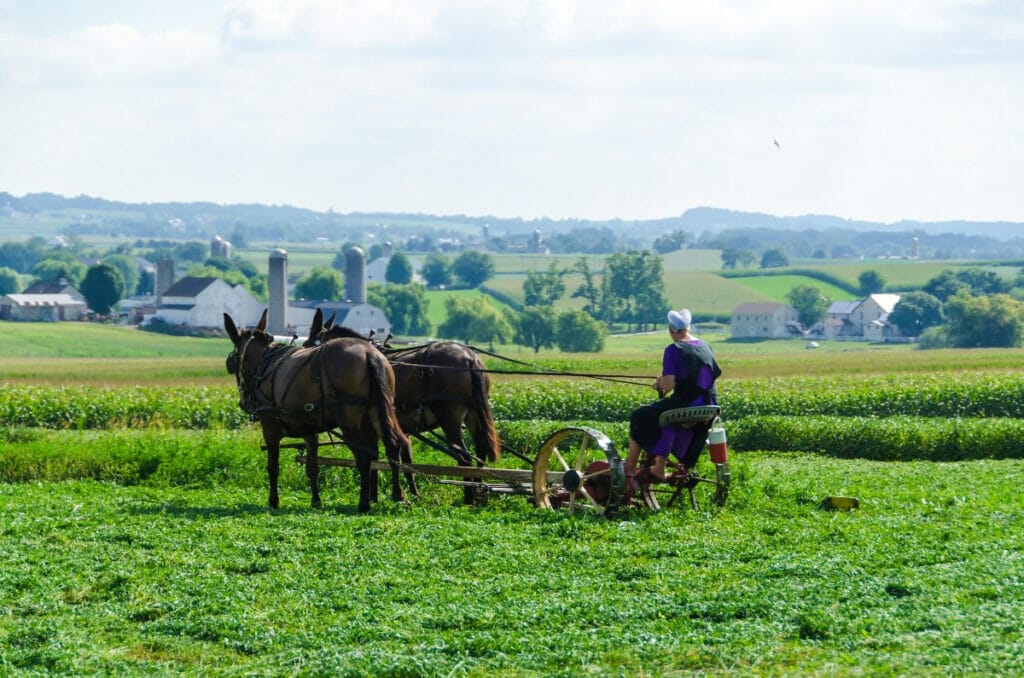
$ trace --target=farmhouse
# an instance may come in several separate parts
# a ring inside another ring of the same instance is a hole
[[[154,314],[146,317],[142,324],[147,324],[156,318],[170,325],[184,325],[192,327],[213,328],[223,327],[223,314],[228,312],[239,326],[251,326],[257,323],[265,305],[258,301],[241,285],[233,286],[219,278],[187,276],[179,280],[164,291]]]
[[[856,307],[851,314],[851,321],[862,329],[861,334],[869,340],[882,340],[887,338],[900,336],[899,328],[888,322],[888,317],[900,299],[900,295],[894,294],[871,294]]]
[[[852,312],[861,304],[861,300],[834,301],[829,307],[825,318],[815,329],[826,338],[848,337],[859,336],[861,332],[860,328],[855,326],[851,318]]]
[[[802,335],[798,319],[798,312],[791,306],[780,303],[745,303],[736,307],[731,313],[731,336],[738,338],[760,337],[767,338],[789,338]]]

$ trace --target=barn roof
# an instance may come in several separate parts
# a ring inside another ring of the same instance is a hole
[[[215,277],[196,277],[186,276],[179,280],[163,292],[163,297],[195,297],[208,287],[219,279]]]

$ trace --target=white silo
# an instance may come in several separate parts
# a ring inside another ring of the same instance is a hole
[[[344,294],[346,301],[366,303],[366,290],[367,282],[365,254],[361,248],[354,246],[345,251]]]
[[[270,252],[268,267],[268,289],[269,295],[267,332],[271,334],[282,335],[286,333],[287,321],[287,254],[285,250],[280,248]]]

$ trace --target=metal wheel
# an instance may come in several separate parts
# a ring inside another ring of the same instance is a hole
[[[607,516],[622,504],[625,491],[625,477],[623,464],[611,440],[601,432],[588,427],[571,427],[559,430],[544,441],[533,464],[533,490],[535,506],[546,509],[565,508],[571,511],[590,511]]]

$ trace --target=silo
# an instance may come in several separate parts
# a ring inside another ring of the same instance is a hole
[[[367,284],[365,254],[361,248],[354,246],[345,252],[344,293],[346,301],[366,303],[366,288]]]
[[[267,332],[273,335],[282,335],[286,333],[287,321],[287,252],[283,249],[276,249],[269,254],[268,271],[268,289],[269,295]]]
[[[154,290],[156,299],[155,303],[158,305],[162,302],[162,297],[164,292],[173,285],[175,278],[175,271],[174,260],[171,258],[162,258],[157,261],[155,285]]]

